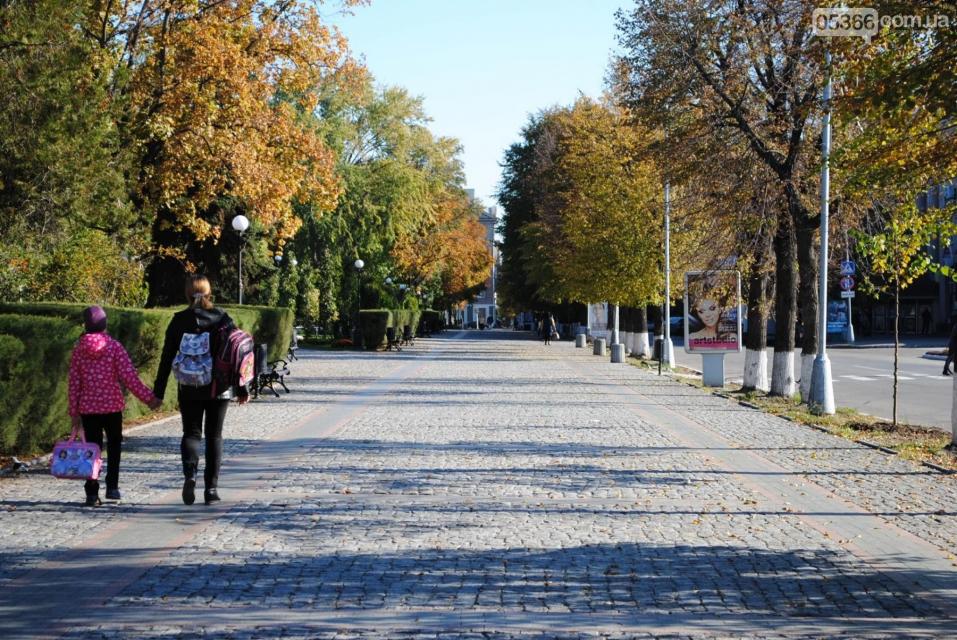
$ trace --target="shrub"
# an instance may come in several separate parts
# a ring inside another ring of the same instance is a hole
[[[443,315],[440,311],[429,309],[427,309],[422,312],[422,319],[429,331],[433,333],[436,333],[444,329],[444,322]]]
[[[414,334],[417,332],[418,322],[421,312],[416,309],[396,309],[392,311],[392,324],[396,329],[397,335],[401,336],[405,326],[409,326]]]
[[[70,355],[74,343],[82,331],[77,324],[60,319],[21,315],[0,315],[0,426],[0,447],[7,452],[33,452],[46,447],[56,439],[69,431],[69,421],[67,407],[67,379]]]
[[[392,325],[392,312],[387,309],[373,309],[369,310],[360,310],[359,317],[359,325],[362,335],[364,348],[369,349],[376,350],[384,347],[386,343],[386,328]]]

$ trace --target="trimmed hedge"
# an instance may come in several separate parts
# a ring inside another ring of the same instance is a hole
[[[430,309],[427,309],[422,312],[422,321],[431,333],[436,333],[443,330],[445,326],[443,314],[439,311]]]
[[[371,309],[367,310],[360,310],[359,315],[359,325],[362,336],[364,349],[368,349],[377,350],[386,346],[386,331],[387,327],[392,326],[392,312],[387,309]]]
[[[67,415],[67,394],[69,361],[73,346],[83,330],[76,324],[59,318],[18,315],[0,315],[0,426],[0,445],[5,453],[34,452],[44,448],[58,437],[69,432],[69,419]]]
[[[22,304],[0,303],[0,318],[0,453],[31,453],[49,448],[56,439],[69,431],[69,419],[67,413],[67,379],[72,348],[82,332],[82,311],[88,304],[38,303]],[[108,332],[126,348],[143,381],[152,387],[158,367],[166,328],[176,309],[131,309],[105,306],[108,318]],[[286,356],[293,331],[293,311],[285,308],[234,306],[224,308],[239,326],[253,335],[258,343],[268,343],[270,360]],[[126,420],[149,414],[149,408],[131,397],[124,413]],[[163,409],[176,409],[176,393],[167,393]]]
[[[386,328],[395,327],[397,338],[401,338],[404,326],[410,326],[414,336],[417,332],[419,320],[422,312],[418,310],[408,309],[368,309],[359,311],[359,324],[363,339],[364,349],[380,350],[386,347]]]
[[[417,332],[418,328],[418,323],[422,311],[410,309],[397,309],[392,311],[392,326],[396,328],[397,335],[401,336],[405,326],[409,326],[414,336]]]

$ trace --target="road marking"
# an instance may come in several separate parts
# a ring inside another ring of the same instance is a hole
[[[898,380],[914,380],[914,378],[910,377],[900,374],[897,375]],[[877,374],[877,377],[884,378],[892,379],[894,377],[893,374]]]
[[[852,375],[844,375],[839,377],[841,377],[850,379],[858,381],[876,381],[876,378],[860,376]]]

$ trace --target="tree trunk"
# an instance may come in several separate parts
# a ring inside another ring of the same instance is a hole
[[[776,328],[770,395],[789,397],[795,393],[794,363],[797,290],[796,240],[792,222],[789,215],[780,215],[778,221],[778,226],[774,240],[774,247],[777,261],[775,272],[775,316]]]
[[[818,277],[819,273],[818,252],[814,243],[816,228],[804,222],[798,224],[796,229],[799,272],[799,306],[800,310],[802,355],[801,360],[800,394],[803,402],[809,401],[814,359],[818,348],[818,312],[819,306]]]
[[[641,358],[651,358],[652,352],[649,336],[648,327],[648,308],[645,306],[640,306],[636,309],[635,324],[634,330],[636,331],[635,353]]]
[[[746,354],[743,377],[743,391],[759,390],[766,392],[770,389],[767,367],[767,350],[768,300],[770,289],[770,278],[767,267],[770,259],[771,237],[762,227],[760,241],[755,251],[755,257],[748,283],[748,329],[745,339]]]
[[[768,269],[771,257],[772,239],[768,225],[763,225],[759,232],[748,289],[748,331],[745,337],[746,352],[743,389],[747,391],[757,390],[768,391],[770,387],[767,369],[767,350],[768,299],[771,288],[771,281]]]

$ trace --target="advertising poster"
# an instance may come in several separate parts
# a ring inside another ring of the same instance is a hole
[[[732,270],[717,270],[705,272],[689,272],[685,274],[685,351],[689,353],[710,353],[737,352],[741,350],[740,284],[739,272]]]

